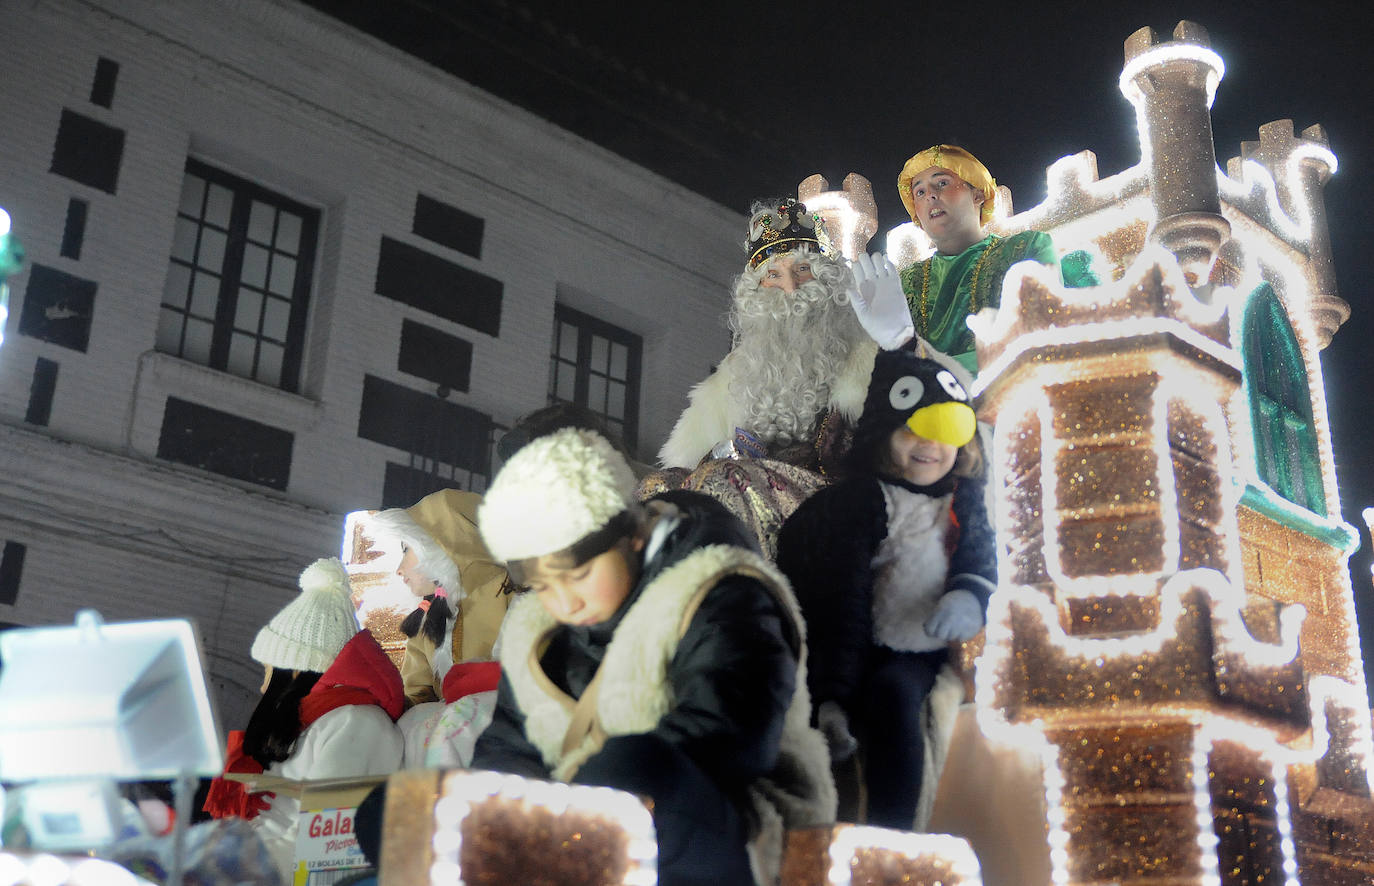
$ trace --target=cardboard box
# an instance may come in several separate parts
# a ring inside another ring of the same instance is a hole
[[[295,857],[296,865],[291,886],[325,886],[369,867],[354,834],[354,816],[357,806],[375,786],[388,780],[386,775],[314,780],[293,780],[265,774],[229,774],[229,778],[243,782],[251,791],[272,791],[278,794],[297,797],[300,801]]]

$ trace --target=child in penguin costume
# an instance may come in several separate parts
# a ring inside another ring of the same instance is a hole
[[[971,639],[983,628],[988,601],[996,583],[995,543],[984,500],[983,468],[974,414],[959,366],[914,338],[907,347],[878,354],[850,457],[852,474],[808,499],[783,526],[779,537],[778,566],[791,579],[806,622],[811,657],[808,676],[817,722],[838,765],[859,752],[869,825],[914,830],[928,813],[934,785],[921,798],[927,746],[923,708],[948,657],[948,643]]]

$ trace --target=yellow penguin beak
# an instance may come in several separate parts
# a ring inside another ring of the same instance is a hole
[[[906,424],[911,431],[919,436],[959,448],[968,443],[975,436],[977,424],[974,411],[967,403],[948,401],[924,407],[918,410],[907,419]]]

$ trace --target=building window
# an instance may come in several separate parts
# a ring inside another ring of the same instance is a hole
[[[1246,383],[1248,387],[1258,476],[1279,495],[1320,515],[1327,515],[1306,365],[1283,306],[1269,285],[1264,283],[1250,296],[1243,327],[1243,348]]]
[[[195,160],[188,160],[177,215],[168,277],[163,296],[157,339],[158,350],[274,387],[296,392],[298,386],[319,219],[318,211]]]
[[[638,405],[642,342],[640,336],[560,304],[556,304],[549,391],[549,402],[563,402],[584,406],[603,417],[610,431],[618,435],[629,450],[634,451],[637,445]]]
[[[493,422],[487,414],[429,393],[415,390],[371,375],[365,375],[357,436],[401,450],[408,454],[408,464],[387,462],[383,496],[383,507],[410,505],[428,493],[443,488],[459,488],[482,493],[491,474]]]

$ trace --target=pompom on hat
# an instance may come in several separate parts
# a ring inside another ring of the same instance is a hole
[[[482,537],[493,556],[508,563],[562,551],[604,526],[634,503],[635,478],[623,456],[604,438],[591,431],[569,428],[535,439],[517,452],[496,475],[478,511],[478,524]]]
[[[993,217],[996,193],[996,182],[985,166],[966,150],[957,146],[941,144],[933,146],[912,156],[905,164],[899,175],[897,183],[901,200],[913,222],[919,226],[911,189],[913,179],[928,168],[936,167],[950,170],[983,194],[984,200],[980,209],[980,225],[986,225]]]
[[[288,604],[259,631],[251,648],[251,657],[260,663],[278,669],[324,673],[335,660],[341,650],[360,630],[351,596],[347,572],[338,558],[319,559],[303,571],[299,580],[301,594]]]

